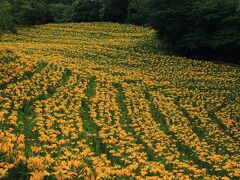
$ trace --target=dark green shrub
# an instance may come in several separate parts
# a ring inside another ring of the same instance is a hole
[[[240,59],[240,0],[150,0],[149,4],[150,20],[151,25],[157,29],[159,38],[168,50],[181,55],[186,55],[203,58],[211,58],[236,62]]]
[[[102,20],[105,21],[120,22],[124,22],[127,18],[128,11],[128,7],[129,1],[127,0],[103,0],[103,5],[101,13]]]
[[[3,32],[4,33],[8,31],[15,31],[15,27],[13,22],[13,18],[11,14],[11,5],[8,1],[2,0],[0,2],[0,36]]]
[[[140,25],[144,25],[148,23],[148,15],[147,8],[146,8],[148,5],[148,0],[131,0],[128,7],[128,22],[133,24]]]
[[[71,19],[72,7],[70,5],[66,5],[62,3],[57,3],[59,4],[50,4],[48,5],[49,9],[50,12],[52,17],[53,17],[53,22],[58,23],[67,22],[71,21]]]
[[[72,20],[75,22],[90,22],[99,21],[100,19],[100,13],[101,3],[100,1],[84,0],[77,0],[73,5],[73,9]]]
[[[46,23],[53,22],[53,18],[49,9],[47,5],[44,1],[38,1],[34,0],[30,1],[20,0],[13,3],[12,2],[13,10],[12,8],[12,13],[14,16],[15,20],[17,24],[28,25],[44,24]]]

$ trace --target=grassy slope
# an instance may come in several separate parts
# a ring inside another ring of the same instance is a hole
[[[5,35],[0,45],[0,124],[0,177],[13,178],[27,178],[31,176],[75,178],[117,177],[124,178],[137,177],[146,178],[147,176],[171,178],[200,178],[207,177],[211,178],[222,177],[237,178],[240,174],[238,169],[239,157],[239,146],[240,78],[240,68],[200,61],[161,55],[156,48],[156,41],[153,30],[135,26],[106,23],[83,23],[79,24],[52,24],[20,29],[18,35]]]

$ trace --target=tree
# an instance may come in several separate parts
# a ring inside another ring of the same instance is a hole
[[[47,4],[61,4],[68,5],[72,5],[72,3],[76,0],[45,0],[43,1]]]
[[[131,0],[128,7],[128,22],[132,23],[133,24],[140,25],[144,25],[148,23],[148,12],[146,7],[148,7],[148,0]]]
[[[1,0],[0,3],[0,18],[1,16],[0,21],[0,36],[3,32],[4,33],[8,31],[15,31],[15,27],[13,21],[13,17],[11,15],[11,4],[7,1],[5,0]]]
[[[73,9],[72,20],[75,22],[90,22],[99,21],[100,19],[100,13],[101,3],[100,1],[92,0],[79,0],[74,3],[73,4]]]
[[[119,22],[123,22],[127,19],[127,15],[128,11],[129,0],[103,0],[102,15],[101,15],[103,20],[106,21]]]
[[[151,25],[157,29],[159,39],[160,39],[167,49],[181,55],[187,55],[206,58],[228,59],[237,62],[240,58],[240,21],[239,0],[150,0],[149,4],[150,20]]]
[[[17,24],[32,25],[50,23],[48,22],[53,22],[53,18],[49,9],[47,5],[44,1],[31,0],[31,1],[22,0],[18,0],[18,1],[12,3],[13,9],[12,8],[12,13]]]
[[[72,7],[73,6],[61,3],[56,3],[58,4],[49,4],[48,7],[50,12],[53,19],[53,22],[56,23],[68,22],[71,21]]]

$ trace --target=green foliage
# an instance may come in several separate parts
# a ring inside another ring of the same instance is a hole
[[[52,17],[53,17],[53,22],[57,23],[68,22],[71,20],[72,9],[71,5],[67,5],[62,3],[57,3],[59,4],[49,4],[48,7]]]
[[[9,180],[19,180],[30,179],[30,177],[29,173],[30,173],[27,167],[22,163],[15,166],[15,167],[10,170],[9,169],[8,176],[4,179]]]
[[[14,29],[13,18],[11,14],[11,5],[8,1],[4,0],[0,0],[0,35],[5,32],[10,31],[8,30],[13,31],[14,31],[15,27]]]
[[[103,4],[101,16],[104,21],[120,22],[124,22],[125,21],[127,17],[127,13],[129,1],[127,0],[103,0]]]
[[[133,23],[131,24],[143,25],[147,24],[148,20],[148,12],[146,7],[148,6],[148,0],[131,0],[128,7],[128,22]]]
[[[181,55],[186,55],[195,56],[203,58],[228,59],[235,62],[240,59],[240,19],[239,0],[164,0],[150,0],[149,4],[150,20],[151,25],[158,30],[158,37],[168,50]]]
[[[99,21],[100,19],[100,13],[101,3],[100,1],[84,0],[77,0],[73,5],[73,9],[72,20],[75,22],[90,22]]]
[[[59,4],[70,5],[74,2],[76,1],[74,0],[45,0],[43,1],[47,4]]]
[[[20,0],[13,3],[12,2],[13,9],[12,11],[15,18],[15,22],[18,24],[31,25],[42,24],[52,22],[53,20],[51,13],[47,5],[44,1],[38,1],[34,0],[28,1],[24,0]]]

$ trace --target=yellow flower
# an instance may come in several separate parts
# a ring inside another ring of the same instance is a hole
[[[45,176],[49,176],[50,174],[45,170],[43,171],[36,171],[29,173],[31,174],[30,179],[31,180],[42,180]]]
[[[45,168],[44,159],[39,157],[31,157],[33,158],[29,158],[27,162],[28,162],[28,163],[27,167],[31,169],[35,169],[41,171],[45,170]]]
[[[31,148],[32,152],[37,153],[38,153],[43,149],[41,147],[33,146]]]
[[[24,134],[20,134],[16,142],[18,144],[23,143],[25,138],[25,135]]]

